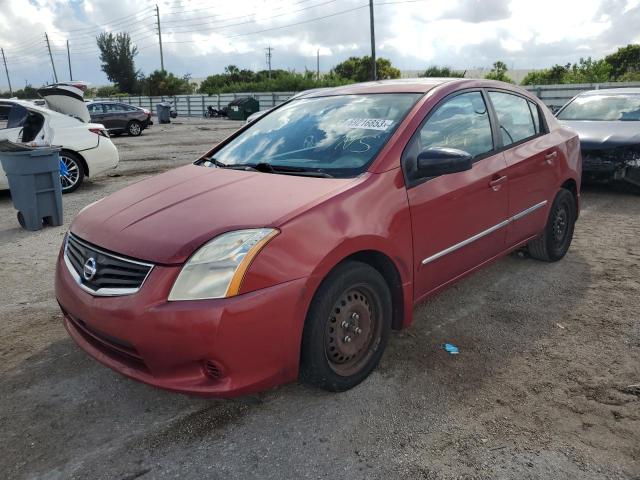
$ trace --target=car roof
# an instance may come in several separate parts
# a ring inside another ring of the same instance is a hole
[[[351,84],[329,88],[324,88],[304,95],[305,98],[338,95],[375,93],[424,93],[441,84],[456,80],[447,78],[408,78],[406,79],[382,80]]]
[[[14,99],[0,99],[0,105],[19,105],[31,110],[33,110],[46,115],[57,114],[58,112],[53,111],[48,108],[36,104],[28,100]]]
[[[605,88],[596,90],[592,90],[580,93],[579,96],[601,95],[604,94],[640,94],[640,87],[628,87],[624,88]]]
[[[419,93],[424,94],[439,86],[446,85],[452,90],[464,88],[496,88],[509,90],[530,96],[525,90],[516,86],[502,82],[484,79],[460,78],[434,77],[428,77],[424,78],[409,78],[375,81],[351,84],[330,88],[325,88],[318,91],[305,94],[304,98],[320,97],[327,96],[356,94],[379,93]]]

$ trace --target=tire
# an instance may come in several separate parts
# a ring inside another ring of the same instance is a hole
[[[60,151],[60,176],[62,187],[62,193],[64,194],[74,192],[83,183],[84,177],[84,167],[83,162],[77,154],[67,151]]]
[[[127,128],[127,133],[131,136],[140,136],[142,132],[143,128],[141,123],[139,121],[133,120],[128,123]]]
[[[301,381],[334,392],[344,391],[354,387],[364,380],[378,364],[388,341],[392,317],[392,300],[390,291],[384,278],[377,270],[364,263],[353,261],[347,261],[339,266],[327,276],[318,289],[312,301],[306,318],[302,341],[300,377]]]
[[[575,199],[572,193],[565,189],[561,189],[557,194],[550,209],[546,226],[544,231],[540,236],[528,243],[528,249],[530,256],[541,261],[554,262],[563,258],[569,249],[572,240],[576,218],[576,204]]]

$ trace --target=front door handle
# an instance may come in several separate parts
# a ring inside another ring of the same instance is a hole
[[[501,176],[496,178],[495,178],[489,182],[489,186],[491,187],[493,191],[496,191],[500,190],[502,184],[507,181],[507,176]]]

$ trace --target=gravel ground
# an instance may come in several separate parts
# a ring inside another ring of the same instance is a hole
[[[54,261],[66,227],[30,233],[19,229],[8,194],[0,192],[0,251],[3,261],[0,289],[0,478],[93,479],[211,478],[230,479],[338,478],[387,479],[509,478],[640,479],[640,197],[592,187],[583,193],[583,209],[572,248],[563,262],[548,265],[515,254],[499,261],[416,308],[414,327],[393,335],[380,367],[361,386],[341,394],[331,394],[295,384],[233,401],[198,399],[160,391],[127,379],[89,359],[65,334],[53,293]],[[92,179],[78,191],[64,197],[66,225],[83,206],[154,172],[188,162],[239,126],[236,121],[183,119],[166,126],[155,125],[138,138],[115,137],[122,159],[117,175]],[[460,347],[460,355],[450,357],[439,346],[448,341]]]

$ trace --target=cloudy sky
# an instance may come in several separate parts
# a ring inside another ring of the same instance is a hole
[[[628,43],[640,43],[640,0],[375,0],[377,52],[404,70],[419,70],[435,64],[465,69],[487,67],[499,58],[515,69],[537,68],[576,61],[581,57],[601,57]],[[180,75],[188,73],[197,78],[222,71],[225,65],[233,63],[242,68],[265,69],[265,46],[273,47],[272,68],[303,70],[316,68],[316,52],[320,50],[320,69],[324,72],[348,56],[367,54],[370,48],[368,1],[364,0],[158,0],[166,69]],[[0,0],[0,47],[4,48],[13,88],[23,87],[26,82],[36,85],[54,81],[43,34],[48,33],[59,80],[67,80],[69,76],[65,45],[69,40],[74,78],[100,85],[108,83],[98,62],[95,36],[102,31],[128,31],[139,48],[135,66],[147,74],[160,65],[154,0]],[[0,69],[0,90],[7,89],[6,77]]]

